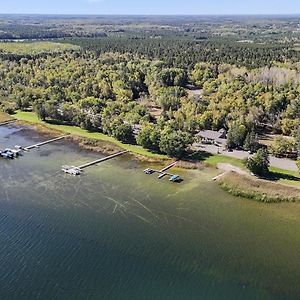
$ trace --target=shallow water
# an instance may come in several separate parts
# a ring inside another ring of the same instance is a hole
[[[153,176],[146,176],[141,172],[148,165],[137,162],[129,154],[87,169],[82,177],[74,177],[63,174],[60,169],[63,164],[80,165],[101,155],[81,150],[73,143],[58,142],[31,151],[13,162],[0,159],[0,299],[300,299],[300,204],[266,205],[232,197],[221,190],[211,179],[215,175],[214,171],[179,171],[185,180],[180,184],[170,184],[167,179],[159,181]],[[26,146],[48,138],[31,130],[9,127],[0,127],[0,148],[11,147],[17,144]]]

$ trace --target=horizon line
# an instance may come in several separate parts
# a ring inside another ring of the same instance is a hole
[[[197,17],[206,16],[300,16],[300,13],[253,13],[249,14],[245,13],[236,13],[228,14],[230,13],[218,14],[212,14],[208,13],[198,14],[147,14],[120,14],[116,13],[116,14],[111,13],[103,14],[95,14],[87,13],[83,14],[75,13],[0,13],[1,16],[15,15],[16,16],[151,16],[163,16],[161,17],[168,16],[172,16],[176,17],[183,16],[193,16]]]

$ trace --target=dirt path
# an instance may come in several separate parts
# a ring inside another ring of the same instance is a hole
[[[248,173],[240,168],[232,165],[228,163],[218,163],[217,165],[217,169],[225,171],[223,173],[213,178],[214,181],[216,181],[230,172],[234,172],[238,174],[244,175],[248,175]]]
[[[228,163],[218,163],[217,166],[217,168],[226,172],[230,172],[232,171],[242,175],[248,175],[248,172],[244,170],[243,170],[240,168],[232,165]]]

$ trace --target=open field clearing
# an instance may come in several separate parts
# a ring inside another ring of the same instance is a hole
[[[0,42],[0,52],[6,53],[21,54],[34,54],[45,53],[52,52],[50,53],[58,52],[62,52],[68,50],[76,50],[80,48],[79,46],[74,46],[76,45],[58,43],[50,42]]]

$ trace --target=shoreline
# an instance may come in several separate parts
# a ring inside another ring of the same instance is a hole
[[[96,153],[108,154],[109,155],[116,153],[123,150],[128,150],[128,149],[119,146],[109,141],[102,140],[101,138],[97,139],[86,137],[80,136],[75,134],[69,133],[65,139],[76,143],[81,148],[85,150],[92,151]],[[20,120],[16,119],[15,122],[20,125],[33,127],[33,129],[41,133],[47,134],[51,136],[55,136],[67,133],[65,131],[54,128],[50,128],[47,124],[39,123],[35,123],[28,121]],[[166,163],[170,162],[174,159],[161,155],[153,156],[148,156],[137,153],[129,150],[130,153],[134,158],[142,162],[154,163],[155,164]],[[179,161],[175,168],[190,170],[203,169],[207,167],[214,167],[201,162],[183,161]]]
[[[6,113],[0,111],[0,125],[5,125],[7,123],[15,121],[17,119],[15,119],[10,115]]]
[[[230,165],[230,163],[219,163],[213,164],[203,161],[188,161],[181,160],[175,168],[189,170],[202,170],[206,168],[217,169],[221,171],[230,171],[222,176],[217,176],[217,181],[221,188],[232,195],[269,203],[282,202],[300,202],[300,189],[293,185],[284,183],[252,178],[246,171],[237,172],[232,172],[238,167],[231,165],[234,168],[224,170],[220,165]],[[33,120],[26,120],[23,115],[17,117],[16,123],[25,126],[31,126],[36,130],[42,133],[52,135],[69,134],[66,138],[78,144],[82,149],[110,155],[123,150],[128,150],[134,158],[142,162],[157,164],[169,163],[173,159],[163,155],[152,153],[135,145],[129,145],[118,142],[112,138],[99,133],[88,132],[82,129],[73,126],[57,125],[50,124],[37,119],[34,114],[29,114],[24,116],[34,118]],[[269,191],[280,190],[282,189],[285,191],[280,194],[268,195]],[[297,194],[291,197],[286,197],[285,193],[287,190]],[[255,190],[258,181],[261,189]],[[248,184],[255,182],[252,186]],[[240,185],[236,185],[237,181]],[[137,153],[142,152],[143,154]],[[298,187],[298,182],[296,182]]]
[[[216,168],[223,172],[211,180],[216,181],[221,188],[228,193],[236,197],[241,197],[260,202],[269,203],[300,202],[300,189],[292,186],[266,180],[251,177],[246,171],[236,172],[237,167],[231,165],[232,169],[228,169],[229,164],[219,164],[216,166],[208,164],[204,162],[181,161],[176,165],[176,169],[195,170],[212,169]],[[96,139],[89,137],[84,137],[51,127],[51,124],[36,123],[17,119],[15,123],[21,126],[29,126],[34,130],[42,134],[46,134],[52,136],[57,136],[68,133],[65,139],[75,143],[82,149],[99,153],[110,155],[126,149],[119,146],[111,142],[100,139],[102,138]],[[130,151],[130,153],[134,159],[144,162],[156,164],[160,164],[170,162],[173,158],[149,157]],[[227,167],[224,170],[223,165]]]
[[[281,183],[269,181],[257,178],[254,178],[249,175],[245,175],[234,172],[228,172],[218,178],[217,181],[220,187],[227,192],[232,195],[237,197],[241,197],[260,202],[269,203],[282,203],[286,202],[293,203],[300,203],[300,190],[299,188],[281,184]]]
[[[46,132],[50,133],[54,131],[57,133],[62,133],[67,134],[81,138],[87,140],[91,140],[112,145],[121,149],[127,150],[138,156],[143,156],[147,158],[155,159],[157,161],[169,160],[172,159],[166,156],[166,155],[154,153],[137,145],[127,144],[121,142],[112,137],[106,135],[99,132],[91,132],[76,126],[68,125],[63,125],[53,124],[41,120],[32,112],[24,112],[18,111],[14,116],[16,120],[20,124],[33,126],[41,132]]]
[[[83,137],[75,134],[68,133],[65,139],[76,143],[81,149],[91,151],[97,153],[108,154],[110,155],[125,149],[114,144],[110,142],[91,138],[87,137]],[[46,134],[51,136],[55,136],[59,135],[67,133],[61,130],[48,127],[46,124],[40,124],[22,120],[15,120],[16,124],[23,126],[30,126],[39,133]],[[162,162],[162,159],[156,159],[144,157],[135,153],[130,152],[134,157],[138,158],[142,161],[157,162]]]

